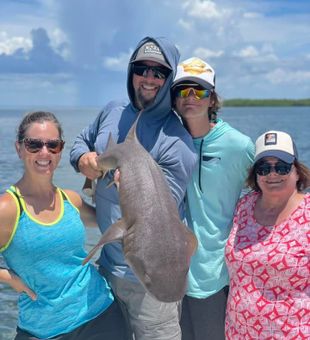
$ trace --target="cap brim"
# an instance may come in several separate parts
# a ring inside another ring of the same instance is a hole
[[[182,83],[187,84],[190,82],[192,82],[196,83],[200,85],[204,88],[210,90],[214,89],[214,86],[212,85],[208,82],[200,78],[196,77],[187,77],[180,78],[173,83],[172,86],[173,87],[175,87],[182,84]]]
[[[256,156],[254,161],[255,163],[262,159],[262,158],[269,157],[275,157],[287,163],[291,164],[294,162],[295,158],[296,157],[286,152],[278,150],[268,150],[261,153]]]
[[[169,69],[172,70],[171,66],[167,63],[164,61],[162,61],[158,59],[150,57],[146,58],[138,58],[134,60],[133,60],[129,63],[133,63],[143,61],[153,61],[164,66]]]

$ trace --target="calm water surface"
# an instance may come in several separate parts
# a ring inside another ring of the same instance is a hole
[[[310,114],[310,107],[290,107],[288,108],[224,108],[222,113],[219,116],[244,133],[250,136],[254,141],[259,135],[268,130],[272,129],[285,131],[292,135],[297,145],[300,160],[310,167],[310,144],[309,140]],[[69,164],[69,152],[76,135],[87,125],[93,120],[99,111],[96,109],[54,109],[50,108],[51,111],[55,113],[61,122],[64,130],[66,143],[61,162],[55,176],[55,183],[61,187],[68,188],[81,192],[81,188],[83,183],[83,177],[75,172]],[[19,179],[23,170],[21,163],[15,153],[14,144],[16,133],[16,129],[23,115],[26,111],[21,109],[17,110],[0,110],[0,193],[4,192],[4,190]],[[18,297],[16,293],[3,284],[0,284],[0,340],[4,340],[13,339],[15,332],[17,314],[16,303]],[[98,229],[88,228],[87,231],[88,238],[87,243],[87,248],[91,247],[99,237]],[[0,254],[0,266],[3,260]]]

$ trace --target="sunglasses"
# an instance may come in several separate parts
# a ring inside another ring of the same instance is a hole
[[[148,73],[149,70],[151,70],[153,74],[154,78],[161,79],[166,79],[169,75],[171,71],[167,68],[162,66],[151,66],[140,64],[133,64],[132,69],[133,73],[139,76],[141,76],[146,77]]]
[[[65,143],[64,141],[59,139],[51,140],[47,140],[46,142],[40,139],[25,138],[22,141],[24,144],[26,150],[31,153],[36,153],[40,151],[45,146],[50,153],[56,154],[61,152],[63,148]]]
[[[210,90],[204,89],[198,89],[190,87],[186,88],[184,88],[176,91],[176,96],[179,97],[184,98],[189,96],[191,92],[193,92],[195,99],[202,99],[207,98],[210,96],[211,92]]]
[[[261,176],[265,176],[269,175],[272,171],[276,172],[276,174],[284,176],[290,173],[292,166],[293,165],[282,161],[280,161],[273,165],[267,162],[263,162],[259,164],[255,167],[255,173]]]

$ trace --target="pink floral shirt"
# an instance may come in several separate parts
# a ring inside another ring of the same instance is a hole
[[[230,290],[227,304],[226,319],[226,339],[238,340],[251,339],[279,339],[283,340],[294,339],[310,339],[310,291],[309,278],[310,266],[309,262],[310,252],[310,194],[306,194],[303,200],[287,220],[278,225],[270,226],[262,226],[254,219],[254,208],[259,193],[250,193],[241,199],[237,206],[232,230],[226,246],[225,256],[230,278]]]

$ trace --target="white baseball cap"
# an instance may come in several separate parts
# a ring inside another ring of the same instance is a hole
[[[295,159],[298,159],[298,155],[297,150],[295,144],[290,135],[284,132],[280,131],[268,131],[258,137],[256,141],[255,164],[259,160],[265,157],[274,157],[278,158],[283,161],[290,164],[294,162]]]
[[[172,86],[173,87],[183,84],[187,84],[191,82],[197,83],[206,89],[213,89],[215,86],[215,72],[213,68],[207,63],[201,59],[196,57],[192,57],[180,63],[177,68],[177,72]]]

